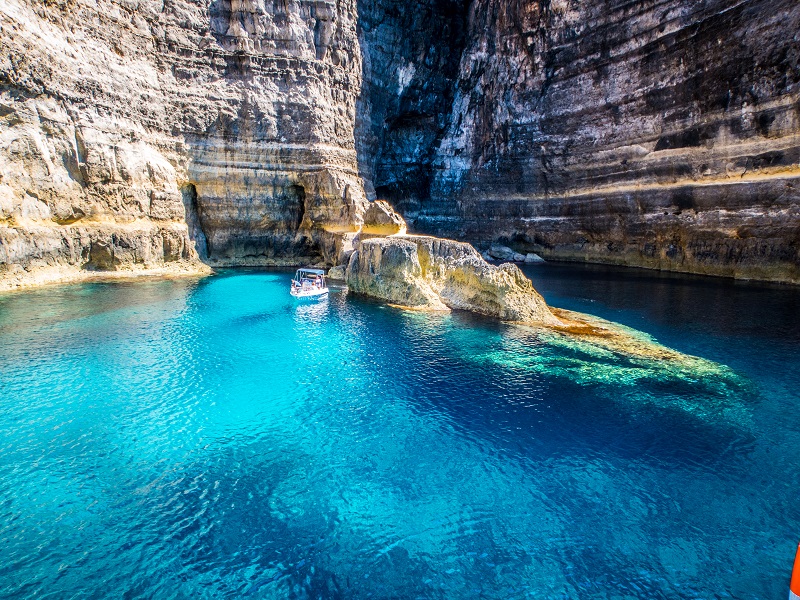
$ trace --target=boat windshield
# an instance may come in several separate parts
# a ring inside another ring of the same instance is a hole
[[[313,269],[299,269],[296,273],[295,278],[293,281],[293,286],[305,288],[325,288],[325,278],[323,270]]]
[[[299,269],[296,273],[296,279],[315,279],[318,277],[323,277],[325,272],[320,269]]]

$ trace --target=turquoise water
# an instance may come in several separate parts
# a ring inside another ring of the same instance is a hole
[[[669,346],[731,367],[711,375],[678,374],[552,341],[534,331],[461,314],[442,316],[405,312],[333,292],[327,302],[299,304],[288,297],[289,272],[233,272],[204,280],[74,285],[0,297],[0,598],[106,598],[785,598],[800,527],[800,350],[800,291],[612,269],[548,266],[527,271],[549,302],[619,321],[651,334]]]

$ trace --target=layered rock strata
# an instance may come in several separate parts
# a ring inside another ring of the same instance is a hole
[[[497,240],[522,253],[535,252],[547,258],[596,261],[756,279],[800,282],[800,4],[792,0],[716,0],[700,3],[677,0],[640,0],[635,2],[474,0],[462,11],[454,3],[442,2],[421,31],[429,46],[421,49],[379,31],[389,22],[407,23],[416,8],[398,1],[390,4],[396,16],[362,26],[370,48],[383,44],[391,51],[372,53],[371,73],[386,74],[381,64],[403,66],[402,72],[365,81],[372,103],[371,136],[382,142],[368,170],[372,187],[390,197],[415,230],[469,240],[485,248]],[[458,70],[442,69],[443,78],[428,80],[425,66],[442,55],[459,57]],[[429,177],[419,184],[428,194],[399,185],[411,168]],[[464,34],[435,36],[431,27]],[[431,98],[450,98],[445,109]]]
[[[800,5],[794,0],[638,0],[634,2],[559,0],[379,0],[52,0],[5,0],[0,13],[0,288],[45,278],[111,270],[193,269],[201,260],[210,265],[337,264],[347,256],[370,199],[387,198],[410,220],[412,230],[472,241],[484,249],[498,241],[518,253],[800,283]]]
[[[257,0],[216,0],[211,3],[176,0],[165,2],[114,0],[51,2],[8,0],[0,9],[0,287],[103,270],[192,268],[201,259],[210,264],[273,264],[305,262],[336,262],[342,249],[341,233],[357,230],[366,204],[357,166],[354,137],[355,103],[360,88],[361,60],[355,28],[355,0],[298,0],[265,3]]]

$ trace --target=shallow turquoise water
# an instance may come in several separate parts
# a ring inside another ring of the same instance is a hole
[[[403,312],[334,292],[326,303],[298,304],[287,295],[290,273],[235,272],[196,283],[178,281],[76,285],[0,297],[0,597],[114,598],[784,598],[800,528],[800,415],[800,295],[799,291],[597,268],[548,266],[528,271],[541,291],[556,305],[598,314],[650,333],[668,345],[731,367],[715,376],[679,375],[549,342],[535,331],[459,314],[440,316]]]

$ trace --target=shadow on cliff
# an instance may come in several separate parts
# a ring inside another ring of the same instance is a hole
[[[181,188],[181,192],[185,213],[186,222],[188,227],[188,233],[190,241],[193,242],[198,256],[201,261],[208,264],[208,244],[206,235],[203,229],[199,211],[197,191],[195,185],[191,183],[186,183]]]
[[[443,137],[449,128],[460,60],[466,44],[467,24],[470,2],[463,0],[423,0],[414,4],[393,0],[380,3],[358,0],[358,38],[362,56],[362,88],[356,104],[355,134],[359,173],[369,199],[386,199],[411,222],[429,196],[434,171],[433,162]]]

